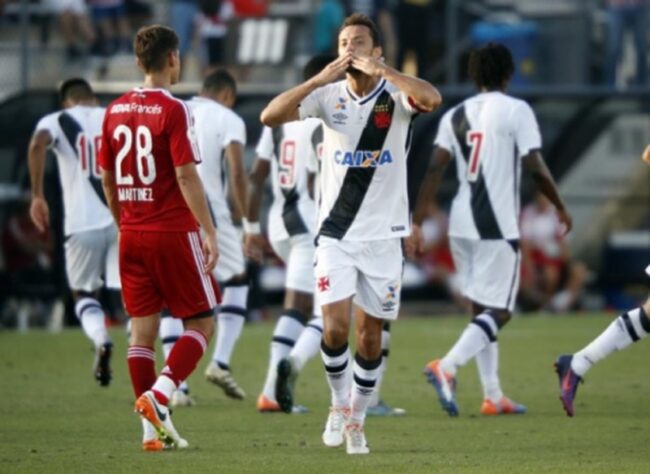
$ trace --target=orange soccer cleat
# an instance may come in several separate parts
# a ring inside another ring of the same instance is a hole
[[[526,413],[527,409],[524,405],[515,402],[504,396],[499,402],[495,403],[488,399],[484,400],[481,407],[481,414],[486,415],[495,415],[518,414],[522,414]]]

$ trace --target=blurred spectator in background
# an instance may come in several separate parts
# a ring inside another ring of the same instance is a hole
[[[626,30],[630,30],[633,35],[636,58],[636,76],[632,84],[639,85],[647,84],[647,41],[646,37],[648,29],[647,12],[648,0],[606,0],[608,20],[607,48],[605,64],[605,78],[608,85],[616,86],[617,76],[617,68],[623,55],[623,41]]]
[[[79,59],[83,56],[83,48],[79,43],[79,39],[88,44],[92,44],[95,39],[95,33],[87,13],[86,6],[83,0],[43,0],[43,5],[46,11],[57,17],[66,48],[66,56],[67,60],[71,61]]]
[[[398,39],[397,68],[403,71],[408,53],[415,55],[415,62],[417,66],[417,71],[410,73],[424,78],[428,71],[430,65],[429,50],[433,18],[433,9],[435,0],[399,0],[396,11]]]
[[[271,0],[233,0],[235,13],[236,17],[253,17],[266,16],[268,9]]]
[[[228,22],[234,18],[234,6],[230,0],[200,0],[200,13],[197,18],[199,35],[201,40],[201,68],[204,76],[211,69],[224,65],[225,59],[226,36],[228,32]]]
[[[345,17],[345,11],[343,5],[340,0],[322,0],[313,18],[313,48],[315,54],[324,54],[333,53],[337,51],[336,45],[339,28]]]
[[[197,23],[200,13],[199,0],[171,0],[169,12],[169,24],[179,37],[179,51],[182,64],[181,69],[181,76],[185,68],[186,58],[194,39]]]
[[[100,52],[103,56],[110,56],[118,52],[129,53],[131,49],[131,34],[129,25],[127,20],[125,2],[124,0],[87,0],[91,10],[92,19],[100,38],[101,43]]]
[[[586,265],[571,259],[569,247],[563,236],[564,230],[551,203],[541,193],[537,193],[533,202],[523,209],[521,220],[522,277],[520,291],[522,309],[544,309],[555,312],[568,311],[576,306],[582,293],[587,274]]]
[[[389,0],[345,0],[348,14],[356,12],[364,14],[371,18],[379,27],[381,35],[381,43],[385,61],[389,65],[396,66],[397,44],[397,38],[395,32],[395,28],[392,14],[389,7]]]

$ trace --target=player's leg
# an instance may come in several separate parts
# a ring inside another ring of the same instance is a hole
[[[167,310],[163,310],[161,317],[159,332],[159,336],[161,341],[165,360],[167,360],[171,351],[175,344],[182,335],[184,331],[183,321],[174,317]],[[183,381],[172,395],[170,402],[171,407],[188,406],[192,406],[196,404],[189,394],[189,386],[187,381]]]
[[[572,355],[560,355],[554,365],[559,378],[560,388],[560,398],[568,416],[573,416],[575,412],[573,404],[578,386],[584,376],[594,365],[614,352],[625,349],[632,344],[647,337],[650,332],[650,297],[639,307],[626,312],[617,317],[598,337],[581,350]]]
[[[92,341],[95,348],[95,363],[93,367],[94,376],[102,386],[106,386],[110,383],[111,377],[110,360],[112,352],[112,343],[105,324],[106,313],[98,299],[98,290],[103,285],[102,274],[106,265],[105,261],[108,247],[107,233],[112,227],[94,230],[72,234],[65,242],[65,254],[66,270],[75,305],[75,313],[86,336]]]
[[[390,330],[390,322],[385,321],[382,330],[381,342],[382,360],[380,371],[367,411],[367,416],[402,416],[407,412],[402,408],[392,407],[384,402],[380,396],[381,392],[381,385],[387,369],[390,351],[390,341],[391,337]]]

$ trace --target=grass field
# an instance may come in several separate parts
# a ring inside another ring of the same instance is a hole
[[[552,362],[557,354],[581,348],[611,321],[611,315],[517,318],[500,336],[502,382],[507,395],[529,406],[528,415],[485,419],[479,415],[481,395],[474,362],[460,370],[458,396],[461,414],[453,420],[440,410],[433,390],[420,373],[426,361],[444,354],[467,322],[464,318],[402,319],[393,326],[390,368],[383,389],[383,399],[408,411],[404,418],[370,418],[365,429],[372,451],[369,456],[350,457],[341,449],[325,448],[319,439],[327,411],[329,397],[320,358],[310,362],[298,383],[298,400],[313,410],[307,415],[258,414],[253,407],[266,370],[271,324],[247,326],[234,356],[235,375],[249,395],[243,403],[226,399],[219,390],[201,380],[205,360],[190,381],[198,406],[175,411],[175,425],[191,446],[183,452],[146,453],[140,451],[140,422],[132,412],[133,399],[125,363],[126,343],[122,330],[113,332],[115,345],[114,382],[107,390],[97,386],[89,373],[93,354],[80,331],[70,330],[58,335],[34,331],[27,334],[0,332],[0,472],[131,472],[274,472],[297,473],[398,472],[649,472],[650,461],[648,420],[650,416],[650,383],[647,367],[650,345],[643,342],[604,361],[588,374],[587,383],[579,388],[576,419],[568,419],[561,410]]]

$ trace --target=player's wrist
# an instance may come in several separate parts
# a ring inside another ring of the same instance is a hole
[[[242,221],[242,226],[245,234],[255,235],[261,233],[261,226],[259,222],[252,222],[247,219],[248,218],[243,218]]]

